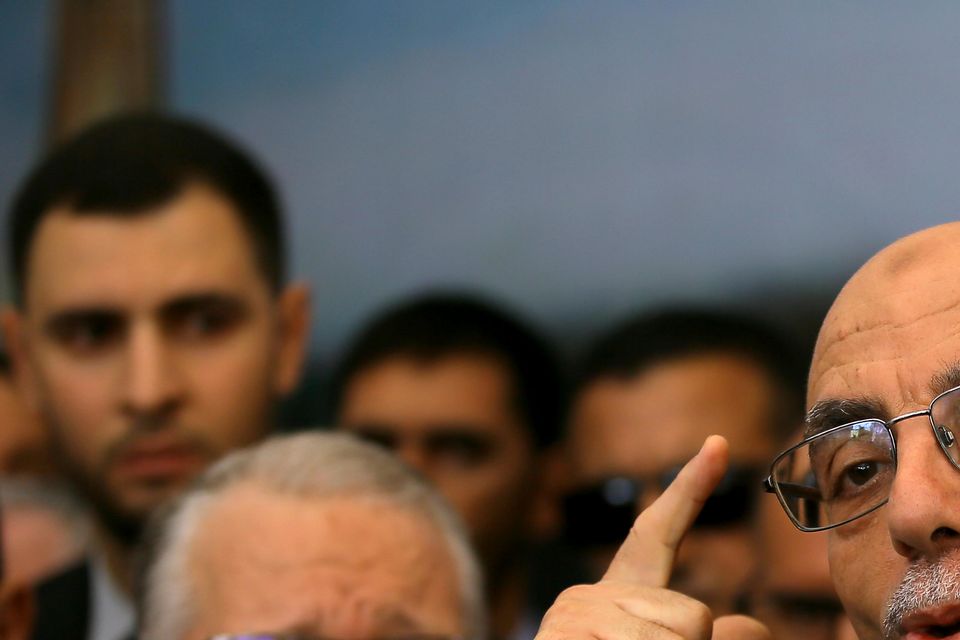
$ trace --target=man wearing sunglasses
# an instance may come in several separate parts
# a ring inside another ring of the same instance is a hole
[[[739,600],[754,569],[755,553],[751,519],[766,463],[801,415],[799,371],[789,346],[771,330],[751,320],[710,311],[679,309],[636,317],[599,339],[583,360],[574,393],[566,449],[570,465],[571,491],[563,501],[566,541],[584,551],[596,576],[602,574],[637,514],[664,491],[709,433],[724,435],[730,442],[731,464],[680,549],[670,586],[707,604],[717,614],[739,610]]]

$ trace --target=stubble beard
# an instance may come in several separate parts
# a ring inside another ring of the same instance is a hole
[[[934,560],[919,560],[910,565],[899,585],[888,601],[882,627],[884,640],[896,640],[901,637],[901,627],[904,617],[913,611],[930,608],[950,603],[960,603],[960,553],[952,553]]]

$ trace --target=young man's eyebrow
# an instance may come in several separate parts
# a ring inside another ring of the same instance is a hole
[[[93,319],[102,320],[119,320],[123,315],[123,311],[118,308],[106,305],[101,306],[92,305],[84,306],[67,307],[54,311],[43,320],[43,330],[48,331],[54,331],[75,323]]]
[[[233,311],[240,311],[246,308],[245,302],[238,296],[216,292],[203,292],[179,296],[164,303],[159,311],[164,315],[184,313],[198,308],[217,307]]]
[[[874,398],[857,398],[853,399],[827,399],[816,403],[807,414],[805,421],[804,437],[810,437],[833,427],[860,420],[873,419],[884,419],[886,412],[881,400]]]

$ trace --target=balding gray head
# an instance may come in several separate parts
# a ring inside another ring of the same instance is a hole
[[[486,615],[479,567],[459,519],[436,492],[403,464],[386,452],[347,435],[315,432],[271,439],[257,446],[231,454],[207,471],[192,488],[153,521],[147,539],[140,592],[143,640],[174,640],[182,637],[197,614],[189,564],[191,542],[200,528],[214,524],[205,516],[235,485],[251,485],[274,494],[321,501],[336,498],[371,499],[413,514],[438,531],[446,544],[459,579],[461,608],[467,640],[482,640],[486,631]],[[389,531],[383,531],[384,536],[394,535]]]

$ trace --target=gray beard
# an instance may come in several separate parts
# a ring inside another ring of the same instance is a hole
[[[900,637],[900,629],[904,617],[916,610],[934,607],[948,603],[960,602],[960,556],[949,554],[934,561],[920,560],[910,566],[900,584],[887,603],[886,613],[883,623],[883,640],[895,640]]]

